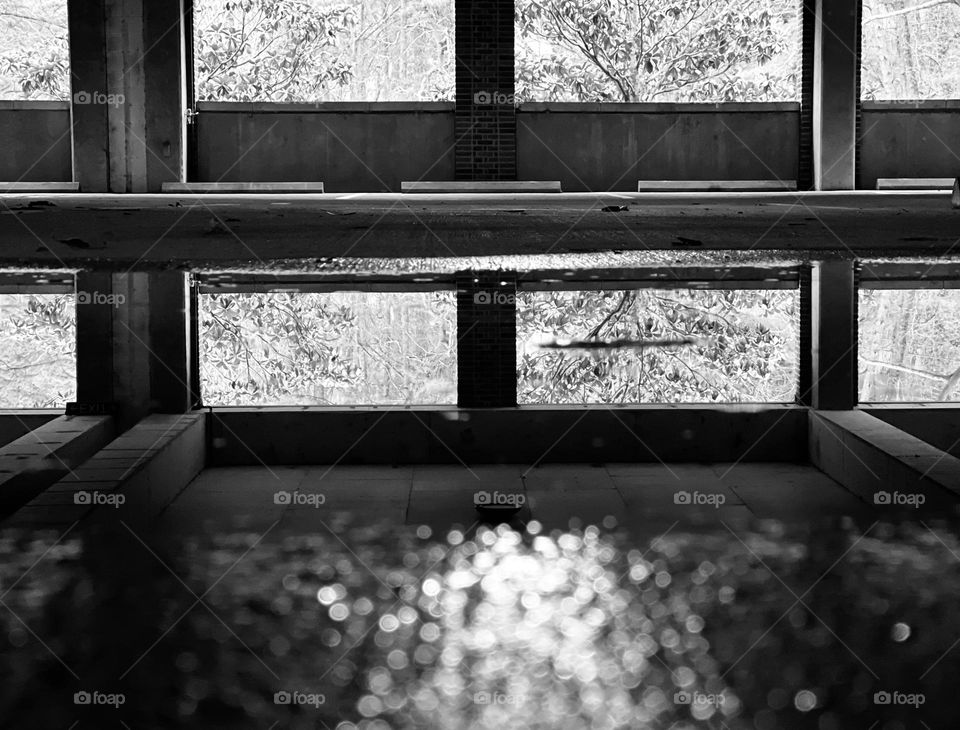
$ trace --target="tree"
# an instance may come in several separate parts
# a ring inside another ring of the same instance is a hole
[[[69,98],[70,90],[66,0],[0,0],[0,37],[3,41],[0,56],[0,95],[4,98],[65,100]]]
[[[588,0],[517,0],[518,56],[517,90],[520,100],[595,101],[749,101],[797,97],[798,45],[796,35],[796,3],[761,0]]]
[[[630,291],[539,292],[522,295],[518,303],[519,399],[526,403],[783,402],[795,399],[798,333],[798,299],[796,291],[716,290],[642,290]],[[599,356],[573,351],[537,350],[535,344],[538,333],[581,339],[647,339],[701,337],[706,343],[685,349],[652,349]]]

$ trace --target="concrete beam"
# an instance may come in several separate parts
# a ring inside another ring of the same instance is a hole
[[[932,403],[920,405],[893,404],[862,406],[861,410],[955,457],[960,458],[960,404],[947,404]]]
[[[41,409],[22,410],[17,408],[8,410],[0,410],[0,446],[3,446],[25,435],[60,416],[62,412],[57,410]]]
[[[809,404],[814,408],[826,410],[852,409],[857,403],[857,381],[858,363],[857,340],[857,293],[854,262],[849,260],[817,261],[811,270],[811,349],[810,356],[811,389]]]
[[[29,433],[0,448],[0,518],[12,513],[47,487],[63,477],[110,441],[113,436],[113,423],[111,418],[106,416],[96,417],[91,416],[69,417],[63,416],[43,425]]]
[[[249,266],[253,263],[303,259],[293,269],[315,271],[320,257],[437,257],[551,253],[629,251],[730,250],[777,251],[794,258],[808,251],[837,252],[838,239],[857,254],[919,256],[956,254],[955,244],[960,235],[960,216],[953,215],[949,195],[917,193],[831,193],[546,194],[525,196],[373,194],[280,197],[248,195],[210,199],[162,195],[10,197],[3,200],[13,213],[0,216],[0,266],[61,269],[65,266],[124,270]],[[613,203],[626,208],[614,214],[602,210]]]
[[[877,190],[933,190],[952,191],[955,180],[954,178],[878,178],[876,186]]]
[[[861,0],[816,0],[813,107],[814,182],[816,190],[850,190],[855,188],[856,129],[859,98],[859,59]]]
[[[121,520],[134,525],[148,525],[204,467],[206,458],[206,414],[196,412],[176,415],[151,415],[103,448],[93,457],[17,511],[4,525],[67,526],[77,521],[118,527]]]
[[[876,507],[898,511],[918,509],[951,516],[960,503],[960,460],[866,413],[859,411],[811,411],[809,437],[811,462],[842,485]]]
[[[539,407],[437,410],[432,408],[331,410],[320,408],[216,408],[211,415],[211,466],[278,464],[369,464],[624,463],[768,461],[807,462],[807,409],[790,406],[765,406],[747,410],[693,406],[591,407]]]

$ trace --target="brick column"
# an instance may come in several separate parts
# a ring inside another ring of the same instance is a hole
[[[813,408],[823,410],[846,410],[854,408],[858,401],[857,385],[858,375],[858,294],[856,266],[854,260],[815,261],[811,271],[810,294],[811,316],[811,360],[810,373],[812,380],[810,404]]]
[[[458,364],[458,405],[465,408],[486,407],[510,407],[516,405],[516,275],[493,272],[463,272],[457,276]]]
[[[516,152],[516,117],[514,101],[515,77],[514,0],[456,0],[456,44],[455,179],[460,180],[515,180],[517,175]]]

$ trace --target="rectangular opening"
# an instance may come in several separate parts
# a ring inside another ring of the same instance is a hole
[[[796,395],[798,378],[799,298],[798,289],[718,289],[688,288],[666,289],[645,288],[624,290],[528,291],[517,295],[518,403],[529,404],[732,403],[792,402]],[[699,344],[677,347],[628,348],[599,351],[541,349],[538,344],[546,338],[615,341],[675,340],[685,338],[702,338]]]
[[[899,288],[862,288],[859,292],[859,346],[858,392],[860,402],[935,402],[960,400],[960,333],[955,325],[960,318],[960,289],[949,287],[938,281],[933,287]]]
[[[75,294],[63,292],[45,292],[42,288],[30,292],[28,287],[18,285],[14,287],[0,286],[0,409],[64,408],[66,403],[76,399],[76,325]]]
[[[449,291],[335,291],[324,292],[264,291],[259,292],[203,293],[199,294],[199,337],[200,371],[203,402],[209,406],[315,405],[320,406],[394,405],[448,405],[456,403],[457,377],[455,292]]]

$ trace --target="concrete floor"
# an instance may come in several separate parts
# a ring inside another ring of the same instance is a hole
[[[548,528],[567,528],[574,517],[585,524],[601,524],[608,515],[621,527],[660,531],[676,524],[686,528],[708,528],[747,524],[755,519],[810,520],[843,514],[866,514],[874,509],[813,467],[795,464],[679,465],[550,465],[532,469],[521,465],[471,467],[451,466],[407,467],[238,467],[209,469],[201,473],[162,513],[156,526],[160,532],[184,534],[237,529],[286,535],[323,531],[346,514],[354,525],[384,520],[445,530],[455,525],[469,528],[479,521],[473,501],[476,490],[524,494],[526,504],[514,521],[522,524],[534,519]],[[675,495],[685,492],[701,504],[685,503]],[[294,494],[287,503],[277,503],[276,493]]]

